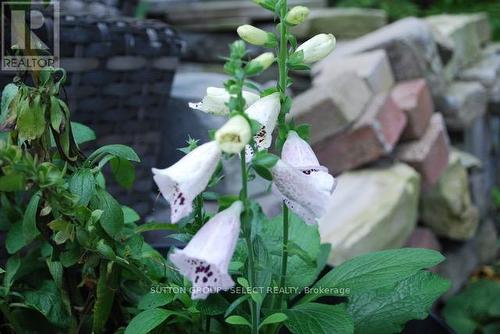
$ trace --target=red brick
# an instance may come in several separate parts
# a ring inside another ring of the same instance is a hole
[[[402,135],[403,140],[419,139],[424,133],[429,123],[431,117],[434,110],[434,106],[431,94],[424,79],[417,79],[414,80],[402,82],[396,85],[392,91],[392,96],[395,102],[402,110],[406,112],[408,121]]]
[[[399,138],[406,124],[406,115],[394,102],[390,95],[386,94],[378,94],[371,102],[366,111],[361,118],[357,120],[351,128],[325,140],[313,146],[321,163],[330,169],[331,172],[335,174],[361,166],[391,152]]]
[[[422,184],[424,190],[428,189],[437,182],[439,178],[448,165],[449,149],[449,141],[442,115],[435,112],[431,118],[430,122],[424,134],[420,139],[404,143],[398,146],[396,150],[396,158],[410,165],[418,171],[422,177]]]
[[[405,243],[405,247],[418,248],[424,248],[431,249],[439,251],[441,250],[441,245],[438,239],[434,233],[430,228],[424,227],[417,227],[412,233]]]

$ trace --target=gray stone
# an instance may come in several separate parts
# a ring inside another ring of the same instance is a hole
[[[306,39],[320,33],[333,33],[337,39],[350,39],[359,37],[378,29],[388,23],[385,11],[381,10],[362,8],[324,8],[322,9],[312,9],[306,21],[298,26],[291,28],[291,32],[300,39]]]
[[[336,66],[336,62],[338,58],[377,49],[386,49],[396,81],[403,81],[412,79],[423,78],[427,80],[433,96],[438,97],[443,94],[445,87],[445,82],[442,75],[443,69],[441,60],[438,54],[438,50],[430,27],[425,21],[415,18],[406,18],[384,27],[355,40],[341,45],[328,57],[314,66],[313,69],[314,73],[318,73],[328,68]]]
[[[114,56],[116,57],[108,58],[106,66],[110,71],[126,71],[139,70],[143,68],[147,65],[147,61],[144,57],[128,56]]]
[[[459,73],[458,79],[462,81],[475,81],[479,82],[484,86],[488,93],[488,99],[490,103],[500,103],[500,54],[492,54],[490,55],[485,52],[481,60],[469,67]]]
[[[475,15],[434,15],[426,18],[426,21],[431,24],[436,39],[438,43],[451,48],[453,54],[445,66],[445,75],[448,80],[452,80],[459,72],[460,70],[469,65],[479,58],[481,47],[481,41],[479,35],[480,30],[479,28],[480,24],[478,20],[479,16]]]
[[[374,95],[388,91],[394,86],[394,78],[390,64],[385,50],[376,50],[373,51],[337,59],[335,65],[325,69],[318,76],[313,79],[313,84],[319,86],[333,81],[338,76],[346,72],[354,72],[361,78],[366,81],[368,86]]]
[[[472,238],[475,232],[479,222],[479,216],[478,209],[472,205],[468,182],[467,172],[460,162],[460,158],[455,154],[451,152],[448,167],[444,172],[436,185],[431,189],[422,193],[421,200],[420,220],[434,231],[437,235],[456,240],[466,240]]]
[[[361,79],[355,72],[345,72],[340,74],[327,83],[323,83],[319,86],[314,86],[309,90],[295,97],[290,114],[299,123],[308,123],[312,126],[311,137],[311,142],[316,143],[339,132],[344,129],[361,116],[365,110],[373,95],[365,80]]]
[[[438,266],[438,273],[447,278],[452,282],[452,288],[444,295],[444,299],[446,300],[460,290],[465,283],[469,280],[470,275],[479,269],[480,265],[491,263],[495,258],[498,249],[497,242],[497,232],[493,222],[489,220],[487,220],[480,224],[476,234],[473,239],[463,243],[453,242],[448,241],[443,244],[444,250],[445,261]]]
[[[438,102],[437,107],[438,111],[442,112],[447,126],[452,129],[458,130],[466,128],[472,125],[475,120],[480,117],[486,112],[487,100],[487,94],[485,88],[478,82],[457,82],[452,83],[448,88],[444,97]]]
[[[420,189],[420,176],[410,167],[400,162],[387,167],[375,168],[348,172],[338,177],[338,185],[333,195],[326,214],[319,222],[319,229],[322,243],[331,243],[332,249],[328,262],[332,265],[337,265],[353,257],[373,251],[401,247],[411,234],[415,226],[417,218],[418,201]]]

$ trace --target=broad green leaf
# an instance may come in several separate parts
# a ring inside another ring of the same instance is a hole
[[[98,209],[102,210],[103,212],[100,219],[100,224],[109,236],[113,238],[117,238],[118,234],[122,229],[124,225],[124,215],[122,209],[120,205],[109,193],[102,189],[97,189],[94,196],[90,201],[90,205],[93,210]]]
[[[248,295],[243,295],[239,297],[230,304],[227,308],[224,314],[224,318],[226,318],[241,304],[250,298],[250,295],[246,294]]]
[[[17,85],[10,83],[5,86],[2,92],[1,102],[0,117],[0,123],[4,121],[6,118],[8,113],[9,107],[11,103],[17,94],[19,89]]]
[[[100,266],[98,283],[97,284],[96,299],[93,310],[93,317],[92,332],[98,334],[103,332],[106,324],[110,316],[115,294],[117,288],[119,278],[117,268],[111,263],[101,262]]]
[[[459,334],[472,334],[476,332],[486,324],[500,318],[500,282],[491,280],[482,279],[478,281],[471,283],[459,294],[450,298],[447,302],[443,310],[443,315],[447,323]]]
[[[313,226],[307,225],[296,216],[290,213],[289,222],[289,240],[295,244],[308,254],[313,260],[318,257],[320,250],[320,239],[317,226]],[[279,279],[281,263],[282,241],[282,216],[280,215],[262,224],[262,232],[259,233],[263,240],[271,257],[271,262],[274,273],[273,281]],[[288,259],[286,283],[287,286],[299,288],[299,291],[313,283],[316,278],[317,269],[317,265],[305,262],[298,256],[290,256]]]
[[[7,175],[0,176],[0,191],[3,192],[11,192],[20,191],[24,189],[25,185],[25,179],[23,174],[14,172]]]
[[[432,267],[445,259],[439,252],[427,249],[408,248],[387,250],[371,253],[357,257],[347,261],[336,267],[318,281],[313,288],[328,288],[328,292],[309,293],[301,301],[301,303],[314,300],[323,295],[341,295],[345,289],[358,293],[386,286],[392,286],[397,282],[411,276],[420,270]],[[340,294],[335,292],[340,290]]]
[[[129,224],[134,223],[140,220],[140,216],[139,215],[136,211],[131,208],[126,206],[122,206],[122,210],[124,215],[124,220],[125,224]]]
[[[179,226],[175,224],[159,223],[149,222],[151,223],[146,223],[137,227],[135,230],[136,233],[141,233],[149,231],[159,231],[163,230],[176,231],[179,229]]]
[[[148,333],[157,327],[165,321],[171,316],[176,314],[176,312],[164,309],[160,309],[156,308],[143,311],[133,318],[125,330],[125,334],[144,334]]]
[[[51,127],[58,133],[59,133],[61,129],[61,125],[66,120],[65,115],[61,109],[60,105],[57,98],[55,96],[51,96],[50,99],[50,117]]]
[[[345,304],[330,305],[315,303],[310,303],[306,304],[298,305],[284,312],[288,318],[285,322],[286,327],[294,334],[349,334],[354,332],[354,327],[353,322],[350,316],[347,312]]]
[[[223,314],[229,305],[229,303],[222,295],[218,294],[210,294],[206,300],[201,300],[197,303],[196,308],[202,313],[210,316],[214,316],[218,315]]]
[[[130,161],[122,158],[116,157],[110,161],[111,169],[114,178],[118,184],[126,189],[130,189],[135,181],[135,171],[134,167]]]
[[[23,248],[26,244],[23,233],[23,225],[21,221],[20,221],[13,224],[7,233],[6,242],[6,248],[9,254],[13,254]]]
[[[445,292],[450,288],[450,282],[432,273],[424,271],[421,271],[416,274],[403,280],[392,286],[388,286],[377,289],[369,289],[362,292],[353,290],[353,295],[349,297],[348,307],[348,311],[351,315],[355,324],[355,333],[367,333],[376,334],[399,333],[407,321],[414,319],[422,319],[426,318],[434,302]]]
[[[127,146],[119,144],[110,145],[104,146],[100,148],[95,151],[88,157],[87,161],[93,164],[100,158],[104,156],[109,154],[120,158],[135,162],[140,162],[139,158],[133,149]]]
[[[95,178],[92,173],[90,169],[86,168],[81,168],[76,171],[76,173],[72,175],[68,182],[70,192],[79,197],[78,204],[83,206],[87,206],[95,192],[96,187],[96,183]]]
[[[40,287],[35,290],[27,291],[23,293],[25,300],[24,302],[26,306],[33,308],[42,314],[53,324],[61,328],[67,327],[70,321],[70,316],[66,311],[64,306],[58,289],[53,281],[43,281]]]
[[[288,317],[283,313],[275,313],[267,317],[260,323],[259,328],[266,325],[278,323],[285,321]]]
[[[38,192],[33,195],[28,204],[24,214],[23,221],[23,230],[24,240],[27,245],[36,238],[40,233],[37,227],[36,223],[37,215],[37,211],[39,203],[41,196],[39,192]]]
[[[152,309],[164,306],[171,303],[175,297],[175,293],[169,289],[164,291],[155,293],[151,291],[145,295],[143,297],[140,301],[138,305],[138,309],[143,310]]]
[[[4,278],[3,283],[7,290],[9,290],[13,283],[15,279],[15,276],[21,266],[21,260],[17,253],[16,255],[12,256],[7,260]]]
[[[225,322],[229,324],[234,325],[246,326],[251,327],[251,325],[248,320],[241,316],[235,315],[234,315],[225,319]]]
[[[74,139],[77,144],[81,144],[87,142],[95,140],[96,138],[95,132],[90,128],[80,123],[75,122],[71,122],[71,127]]]
[[[17,119],[16,128],[18,130],[20,138],[27,140],[32,140],[40,137],[45,131],[46,124],[45,117],[45,111],[40,103],[40,98],[38,95],[34,100],[32,105],[27,105],[21,110],[20,114]]]

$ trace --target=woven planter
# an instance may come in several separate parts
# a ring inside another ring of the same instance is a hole
[[[130,190],[121,189],[111,178],[107,189],[123,203],[132,207],[142,214],[147,213],[151,206],[152,179],[150,170],[156,163],[161,141],[161,119],[166,112],[172,82],[181,48],[181,42],[176,33],[166,24],[157,21],[132,19],[123,17],[98,17],[91,15],[76,16],[63,14],[61,18],[60,40],[61,44],[61,67],[67,70],[68,78],[65,87],[66,94],[73,120],[88,125],[96,132],[98,141],[83,147],[85,153],[105,144],[124,144],[133,147],[143,161],[136,166],[136,181]],[[4,85],[12,79],[13,73],[0,73],[0,84]],[[43,39],[52,36],[39,36]]]

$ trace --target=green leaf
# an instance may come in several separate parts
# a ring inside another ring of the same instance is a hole
[[[500,282],[491,280],[482,279],[468,285],[462,292],[457,295],[450,298],[447,302],[443,310],[443,315],[447,323],[459,334],[472,334],[476,332],[487,323],[489,323],[500,317]]]
[[[200,300],[197,304],[196,308],[202,313],[210,316],[214,316],[218,315],[223,314],[229,305],[228,301],[220,294],[210,294],[206,300]]]
[[[102,227],[110,237],[115,238],[119,235],[118,234],[122,229],[124,225],[124,215],[122,209],[120,205],[109,193],[102,189],[97,189],[94,196],[90,201],[90,205],[93,210],[98,209],[103,211],[99,222]]]
[[[275,166],[275,165],[279,159],[276,155],[269,153],[265,151],[260,151],[256,153],[255,152],[254,158],[253,156],[252,162],[254,165],[258,165],[269,169]]]
[[[67,327],[70,321],[70,316],[66,311],[64,306],[58,289],[53,281],[43,281],[41,285],[37,290],[29,291],[23,293],[25,300],[25,305],[34,309],[42,314],[53,324],[61,328]]]
[[[26,244],[23,233],[23,225],[21,221],[20,221],[13,224],[7,233],[6,242],[6,248],[9,254],[13,254],[23,248]]]
[[[168,290],[160,292],[152,292],[157,290],[155,288],[151,288],[152,291],[143,296],[138,305],[138,309],[143,310],[152,309],[170,304],[175,298],[175,293],[172,292],[174,291]]]
[[[78,204],[83,206],[87,206],[95,192],[96,186],[96,182],[91,170],[88,168],[82,168],[77,170],[75,174],[72,175],[68,182],[70,192],[79,197]]]
[[[118,184],[126,189],[130,189],[134,183],[135,177],[135,171],[134,167],[130,161],[122,158],[116,157],[110,161],[111,168],[114,178]]]
[[[127,146],[119,144],[110,145],[104,146],[100,148],[95,151],[88,157],[87,161],[93,164],[100,158],[104,156],[109,154],[123,159],[136,162],[140,162],[139,158],[133,149]]]
[[[288,319],[287,315],[283,313],[275,313],[267,317],[263,320],[259,326],[259,328],[266,325],[278,323],[282,322]]]
[[[226,318],[241,304],[250,298],[250,295],[246,294],[239,297],[230,304],[227,308],[224,314],[224,318]]]
[[[294,334],[333,334],[337,333],[342,334],[348,334],[354,332],[353,322],[349,314],[347,313],[345,304],[332,305],[328,305],[316,303],[310,303],[306,304],[298,305],[284,312],[288,317],[285,323],[286,327]]]
[[[71,122],[71,126],[72,132],[74,139],[77,144],[81,144],[87,142],[95,140],[96,138],[95,132],[90,128],[80,123],[75,122]]]
[[[175,224],[158,223],[150,222],[152,223],[148,223],[138,226],[135,230],[136,233],[141,233],[149,231],[159,231],[163,230],[176,231],[179,229],[179,226]]]
[[[13,283],[15,279],[15,276],[21,266],[21,261],[19,255],[15,255],[8,258],[6,265],[6,271],[4,276],[3,285],[7,288],[5,289],[9,290]]]
[[[40,97],[36,96],[34,100],[32,105],[26,104],[24,108],[21,110],[17,120],[16,127],[19,133],[20,138],[27,140],[33,140],[40,137],[45,131],[46,124],[45,117],[45,112],[42,105],[40,103]]]
[[[290,214],[289,219],[289,240],[295,244],[308,254],[310,258],[315,259],[318,257],[320,250],[320,238],[317,226],[313,226],[307,225],[294,214]],[[274,271],[273,280],[279,281],[281,262],[282,240],[282,217],[281,215],[262,223],[262,230],[259,234],[262,238],[271,257],[271,267]],[[317,272],[317,264],[305,262],[298,256],[290,256],[288,260],[286,281],[288,286],[293,287],[297,287],[300,291],[305,287],[313,283],[316,278]]]
[[[429,268],[443,261],[444,257],[438,252],[429,249],[407,248],[401,249],[387,250],[371,253],[354,258],[345,262],[333,269],[315,284],[313,288],[328,288],[326,292],[311,293],[306,295],[300,302],[306,302],[314,300],[323,295],[343,295],[346,288],[357,293],[387,286],[393,286],[396,282],[409,277],[422,269]]]
[[[131,224],[136,222],[140,220],[140,216],[139,215],[136,211],[131,208],[126,206],[122,206],[122,210],[124,215],[124,220],[125,224]]]
[[[24,175],[20,173],[13,172],[7,175],[0,176],[0,192],[11,192],[20,191],[24,189],[25,185],[25,180]]]
[[[355,294],[349,297],[348,310],[354,320],[356,333],[369,333],[374,334],[399,333],[407,321],[414,319],[422,319],[426,318],[435,300],[450,288],[450,282],[430,272],[422,271],[418,272],[418,273],[399,282],[394,286],[387,286],[372,290],[368,283],[367,290],[360,292],[353,290]]]
[[[50,117],[51,127],[58,133],[59,133],[61,129],[61,125],[66,118],[64,113],[61,109],[60,105],[57,98],[55,96],[51,96],[50,99]]]
[[[39,192],[38,192],[33,195],[28,204],[24,214],[22,226],[23,226],[23,230],[24,240],[27,245],[36,238],[40,233],[37,227],[36,223],[37,215],[37,211],[39,203],[41,196]]]
[[[96,293],[96,299],[93,310],[93,317],[92,332],[98,334],[103,332],[110,315],[114,299],[115,292],[118,287],[118,280],[119,278],[117,268],[114,267],[112,263],[101,262],[100,266],[100,270]]]
[[[241,316],[235,315],[234,315],[225,319],[225,322],[232,325],[238,325],[251,327],[251,325],[248,320]]]
[[[152,309],[143,311],[133,318],[125,330],[125,334],[144,334],[148,333],[157,327],[165,321],[171,316],[178,313],[168,310],[155,308],[157,309]]]
[[[1,102],[0,117],[0,123],[2,123],[6,118],[8,114],[10,104],[18,93],[18,86],[12,83],[10,83],[5,86],[2,92]]]

